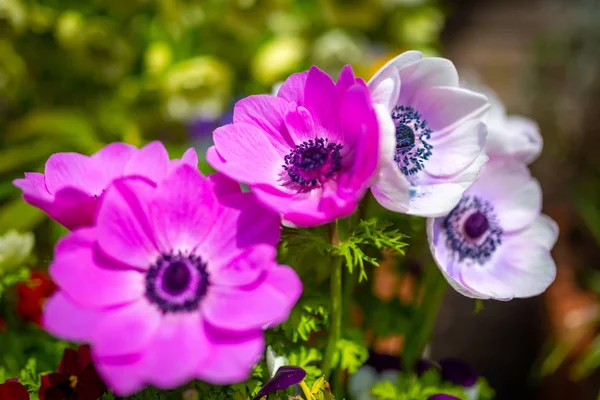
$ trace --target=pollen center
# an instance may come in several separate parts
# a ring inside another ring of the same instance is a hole
[[[410,106],[396,106],[391,113],[392,118],[396,126],[396,146],[394,160],[403,174],[410,178],[415,175],[424,168],[424,164],[431,158],[433,146],[428,143],[431,136],[432,130],[428,128],[427,123],[422,117],[420,113]]]
[[[472,239],[476,239],[482,236],[490,227],[489,222],[486,216],[482,212],[478,211],[469,216],[466,220],[464,224],[464,231],[467,236]]]
[[[186,290],[190,283],[191,279],[191,274],[190,269],[185,262],[174,262],[168,266],[165,270],[162,282],[163,289],[170,294],[176,295]]]
[[[286,173],[289,180],[288,186],[292,186],[300,190],[310,189],[320,186],[328,180],[334,178],[341,167],[341,157],[340,152],[343,147],[342,145],[330,142],[326,139],[320,138],[312,140],[308,140],[297,146],[284,158],[284,163],[283,168]]]
[[[171,312],[193,311],[197,309],[209,286],[209,277],[206,263],[198,255],[180,253],[163,254],[149,270],[146,274],[146,296],[148,300],[157,305],[164,313]]]
[[[503,231],[497,218],[493,205],[489,202],[482,199],[476,196],[463,196],[459,203],[448,215],[443,222],[443,226],[446,232],[448,248],[454,252],[460,260],[471,259],[481,265],[487,261],[502,243]]]

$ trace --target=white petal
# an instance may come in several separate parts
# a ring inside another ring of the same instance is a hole
[[[413,64],[407,63],[401,66],[397,66],[400,73],[401,81],[404,90],[416,91],[421,88],[437,86],[458,87],[459,83],[458,74],[455,67],[451,61],[447,59],[435,57],[427,57]]]
[[[481,153],[485,145],[485,141],[487,134],[485,125],[477,120],[472,120],[466,122],[448,134],[440,138],[433,134],[429,142],[433,146],[431,158],[424,164],[425,170],[428,174],[435,176],[449,176],[454,175],[468,168],[477,158]]]
[[[396,164],[393,160],[387,160],[387,162],[383,161],[380,166],[375,184],[371,188],[372,193],[376,199],[383,207],[392,211],[404,213],[408,212],[410,196],[409,198],[410,185],[406,177],[400,171]]]
[[[374,104],[379,104],[385,107],[388,114],[389,114],[395,105],[398,99],[400,91],[400,81],[399,74],[394,74],[383,80],[378,85],[371,88],[372,99]]]
[[[553,248],[558,238],[559,230],[558,224],[551,218],[545,214],[541,214],[536,219],[525,231],[519,233],[519,237],[526,242],[534,242],[549,250]]]
[[[429,128],[437,132],[438,137],[447,134],[458,127],[463,123],[472,119],[480,118],[486,113],[490,106],[485,96],[468,90],[454,87],[444,87],[436,86],[423,88],[417,92],[413,103],[411,103],[427,122]],[[403,83],[403,90],[405,86]]]
[[[542,203],[542,193],[540,185],[531,175],[527,167],[521,164],[506,162],[492,162],[486,164],[482,169],[479,179],[469,188],[468,193],[481,197],[492,204],[499,220],[502,229],[506,232],[512,232],[528,226],[540,215]]]
[[[396,144],[395,127],[391,114],[385,106],[379,104],[375,104],[374,109],[377,117],[379,129],[380,143],[380,152],[379,156],[380,160],[380,164],[388,162],[394,158]]]
[[[543,144],[543,140],[540,134],[538,125],[532,120],[518,116],[510,116],[505,120],[503,124],[490,127],[490,132],[486,146],[486,152],[493,158],[507,158],[528,164],[532,162],[538,157],[542,150]]]
[[[471,290],[452,276],[451,273],[457,273],[455,265],[455,257],[450,249],[446,246],[446,236],[441,225],[443,218],[429,218],[427,221],[427,234],[430,250],[435,261],[442,274],[452,288],[465,297],[481,299],[486,299],[490,297],[481,295]]]
[[[369,81],[368,85],[371,90],[375,89],[382,81],[390,77],[399,75],[398,70],[404,67],[404,66],[412,64],[422,59],[422,53],[417,51],[408,51],[399,55],[385,64],[382,68],[379,69]]]
[[[409,194],[410,195],[409,208],[406,214],[425,217],[437,217],[447,215],[459,202],[465,190],[464,187],[459,184],[449,182],[439,184],[415,186],[411,186]]]

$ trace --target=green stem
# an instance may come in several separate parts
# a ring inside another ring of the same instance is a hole
[[[330,278],[330,290],[331,294],[330,313],[330,325],[328,341],[324,357],[322,370],[326,380],[328,380],[332,371],[332,367],[337,347],[337,343],[341,337],[343,311],[342,302],[343,293],[342,284],[342,277],[343,273],[342,262],[342,257],[332,257],[332,270]],[[337,222],[332,225],[331,243],[335,245],[339,245],[339,239],[337,229]]]
[[[436,266],[429,264],[426,269],[423,287],[423,299],[419,309],[419,317],[413,322],[413,326],[406,338],[403,355],[403,360],[407,369],[411,371],[416,361],[422,354],[430,338],[433,328],[447,288],[447,282]]]

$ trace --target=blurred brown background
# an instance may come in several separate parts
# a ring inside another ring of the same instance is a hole
[[[451,9],[442,37],[443,54],[454,62],[460,71],[474,74],[494,90],[504,100],[508,112],[528,116],[539,122],[545,143],[543,154],[531,167],[544,189],[544,211],[559,222],[561,235],[553,253],[558,267],[557,280],[543,297],[512,301],[508,303],[486,302],[485,311],[473,316],[473,302],[452,291],[448,291],[434,334],[432,349],[434,358],[449,356],[464,358],[489,379],[491,385],[497,392],[497,400],[534,399],[555,400],[595,400],[599,394],[600,376],[598,372],[578,383],[569,378],[573,361],[589,351],[588,345],[597,330],[592,320],[598,316],[598,297],[583,288],[589,270],[599,271],[600,252],[592,234],[587,216],[578,206],[577,199],[582,187],[596,187],[600,185],[598,172],[600,140],[600,2],[596,0],[510,0],[450,1]],[[552,375],[541,379],[537,374],[546,342],[564,341],[574,346],[565,363]]]

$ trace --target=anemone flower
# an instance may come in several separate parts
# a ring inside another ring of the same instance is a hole
[[[368,83],[375,103],[384,107],[395,129],[382,129],[382,158],[377,179],[371,189],[374,196],[382,206],[393,211],[428,217],[443,216],[453,209],[460,200],[463,193],[477,178],[479,170],[486,160],[482,153],[486,137],[486,127],[481,121],[489,106],[485,96],[459,87],[458,75],[451,61],[440,58],[423,58],[421,52],[409,51],[400,55],[381,68]]]
[[[541,213],[542,199],[541,187],[523,164],[496,162],[485,166],[478,181],[465,192],[458,205],[447,216],[428,220],[427,232],[431,251],[438,266],[452,287],[464,295],[472,298],[505,300],[535,296],[543,292],[555,279],[556,267],[550,253],[558,234],[558,227],[554,221]]]
[[[226,384],[244,381],[264,352],[263,329],[284,322],[302,292],[301,281],[291,267],[279,265],[276,260],[276,248],[280,235],[280,217],[259,204],[252,193],[242,193],[238,185],[221,175],[203,177],[197,169],[184,164],[172,170],[165,179],[156,184],[141,178],[123,178],[114,182],[104,194],[94,226],[73,231],[58,243],[50,272],[60,289],[47,303],[44,310],[43,327],[63,339],[90,343],[96,368],[109,387],[120,396],[130,395],[149,384],[162,389],[173,389],[195,378],[216,384]]]
[[[236,180],[248,185],[263,203],[283,216],[284,220],[296,226],[315,226],[352,214],[368,187],[378,163],[380,129],[394,129],[385,117],[381,127],[368,89],[364,81],[355,77],[350,66],[345,66],[341,72],[337,83],[316,67],[289,77],[278,90],[277,96],[265,95],[250,96],[237,102],[234,109],[233,123],[215,130],[213,136],[215,145],[207,151],[207,160],[215,169]]]

